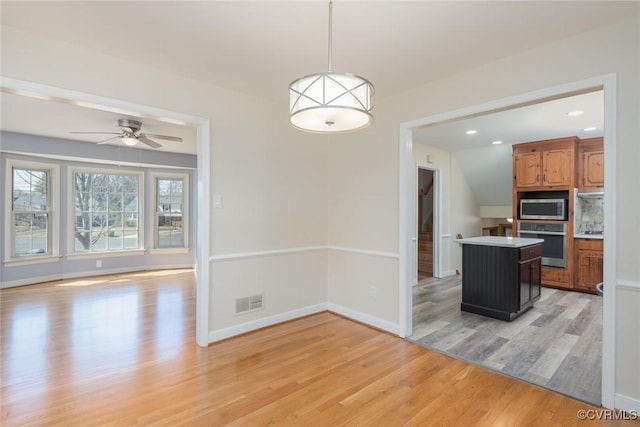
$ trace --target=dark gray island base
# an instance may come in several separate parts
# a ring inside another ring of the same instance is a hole
[[[461,310],[502,320],[511,321],[532,307],[534,302],[540,298],[541,286],[541,267],[542,239],[513,238],[489,236],[455,240],[463,245],[462,266],[462,297]]]

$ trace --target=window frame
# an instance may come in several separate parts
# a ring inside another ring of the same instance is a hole
[[[152,205],[153,209],[152,232],[153,235],[151,253],[184,253],[189,251],[189,230],[190,196],[189,177],[189,173],[175,173],[151,172],[151,177],[153,190]],[[158,186],[158,181],[163,179],[173,180],[180,179],[183,181],[182,210],[183,246],[169,247],[159,247],[158,230],[159,225],[158,214],[159,201]]]
[[[5,158],[5,233],[9,238],[5,239],[4,256],[3,263],[7,265],[16,264],[23,265],[28,264],[59,261],[60,255],[60,164],[10,158]],[[48,174],[47,190],[48,197],[47,252],[43,254],[33,254],[16,256],[14,252],[16,235],[13,196],[13,177],[14,169],[22,169],[44,171]]]
[[[67,217],[68,225],[68,229],[67,242],[68,240],[67,258],[103,257],[137,254],[143,254],[145,250],[145,201],[144,178],[144,171],[120,168],[116,169],[112,168],[91,168],[84,166],[68,166],[68,213]],[[75,248],[76,240],[75,236],[76,224],[75,187],[75,173],[86,173],[124,176],[125,175],[133,175],[138,177],[138,244],[136,248],[125,249],[125,248],[110,250],[89,250],[80,252],[76,252]]]

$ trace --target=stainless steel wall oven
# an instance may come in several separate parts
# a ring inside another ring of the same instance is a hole
[[[533,238],[543,239],[541,264],[545,266],[565,268],[567,260],[567,223],[547,223],[530,221],[528,222],[518,222],[518,237]]]

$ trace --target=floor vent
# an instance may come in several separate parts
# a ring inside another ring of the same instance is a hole
[[[263,295],[256,295],[248,297],[240,298],[236,299],[236,314],[241,314],[259,310],[263,308]]]

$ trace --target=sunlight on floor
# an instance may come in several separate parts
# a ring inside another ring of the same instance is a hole
[[[83,278],[75,280],[67,280],[55,285],[57,287],[74,287],[91,286],[101,284],[109,284],[129,282],[129,279],[134,279],[138,280],[143,279],[149,279],[161,277],[165,277],[184,273],[195,270],[191,269],[175,269],[173,270],[163,270],[145,271],[115,275],[103,276],[97,276],[93,278]]]

